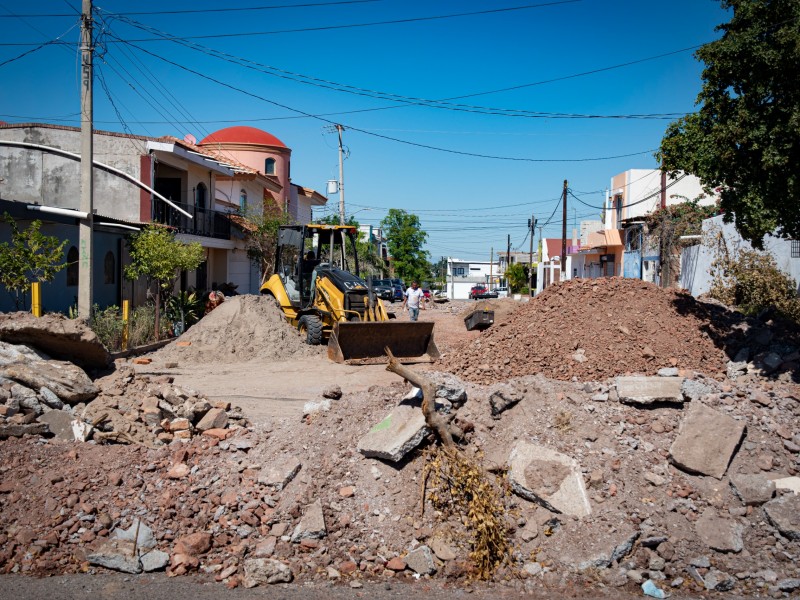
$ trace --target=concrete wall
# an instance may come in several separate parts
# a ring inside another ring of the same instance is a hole
[[[712,240],[718,231],[724,236],[729,252],[734,253],[740,250],[748,250],[753,248],[750,243],[742,239],[736,231],[733,223],[727,224],[723,223],[723,215],[703,221],[703,239],[702,244],[685,249],[681,257],[681,274],[680,285],[696,297],[709,291],[712,283],[711,266],[716,257]],[[800,281],[800,258],[793,258],[791,250],[793,241],[772,236],[766,236],[764,243],[764,250],[770,253],[775,257],[778,267],[792,278],[797,286]]]

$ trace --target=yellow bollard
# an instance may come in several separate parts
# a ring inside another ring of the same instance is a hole
[[[129,300],[123,300],[122,313],[123,322],[122,341],[122,350],[127,350],[128,346],[129,326]]]
[[[34,282],[31,284],[32,308],[32,314],[36,317],[42,317],[41,291],[39,282]]]

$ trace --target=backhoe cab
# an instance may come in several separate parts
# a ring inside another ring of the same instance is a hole
[[[371,286],[356,274],[360,273],[355,242],[359,231],[353,226],[310,224],[303,226],[283,226],[279,228],[274,273],[261,288],[261,293],[271,295],[276,301],[288,322],[297,328],[310,344],[321,344],[328,340],[328,357],[337,362],[364,362],[384,355],[384,348],[389,347],[395,355],[408,362],[424,360],[439,356],[433,337],[433,323],[392,323],[383,302],[373,294]]]

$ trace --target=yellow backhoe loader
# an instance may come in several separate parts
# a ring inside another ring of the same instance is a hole
[[[297,328],[310,344],[328,343],[328,356],[332,361],[363,365],[384,356],[386,346],[402,362],[424,362],[440,356],[433,338],[433,322],[396,322],[367,282],[360,278],[356,243],[358,231],[354,226],[310,224],[303,226],[282,226],[279,230],[274,273],[261,288],[261,293],[273,297],[289,323]]]

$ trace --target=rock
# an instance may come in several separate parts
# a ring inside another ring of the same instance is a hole
[[[764,511],[770,523],[783,535],[792,540],[800,540],[800,495],[791,494],[781,496],[770,501],[763,505]]]
[[[458,408],[467,402],[467,393],[464,388],[451,386],[439,385],[436,391],[436,399],[443,399],[448,401],[456,408]]]
[[[657,371],[657,376],[662,377],[679,377],[679,369],[675,367],[668,367],[666,368],[662,368]]]
[[[732,474],[730,477],[730,483],[734,492],[746,506],[758,506],[768,501],[774,496],[776,487],[774,482],[768,479],[763,475]]]
[[[48,432],[48,425],[41,423],[33,423],[29,424],[21,424],[17,425],[13,424],[0,425],[0,440],[6,439],[10,437],[21,437],[25,435],[42,435]]]
[[[179,463],[172,466],[166,474],[167,479],[182,479],[189,475],[191,471],[191,468],[187,464],[183,463]]]
[[[490,394],[489,401],[492,416],[496,417],[505,411],[517,404],[523,398],[522,394],[515,392],[509,392],[500,390]]]
[[[293,577],[291,569],[285,564],[277,560],[268,558],[252,558],[244,561],[244,575],[243,584],[245,588],[252,588],[258,585],[265,584],[288,583],[292,581]]]
[[[392,571],[399,572],[404,570],[407,568],[407,564],[405,560],[401,557],[394,557],[385,564],[386,568]]]
[[[592,512],[586,492],[580,467],[577,461],[563,454],[545,447],[518,440],[507,461],[510,466],[508,476],[513,491],[525,499],[539,504],[552,511],[580,517],[588,516]]]
[[[745,429],[744,423],[736,420],[699,402],[692,402],[679,427],[678,435],[670,448],[670,459],[676,466],[689,472],[713,476],[719,480],[723,477],[734,452],[740,441]]]
[[[110,355],[97,336],[83,319],[68,319],[63,315],[52,313],[38,318],[27,312],[12,313],[0,314],[0,341],[16,344],[23,344],[34,347],[52,357],[67,360],[86,367],[101,368],[108,366],[111,362]]]
[[[787,592],[791,592],[799,588],[800,588],[800,578],[792,578],[790,579],[784,579],[776,583],[776,587],[782,591]]]
[[[11,386],[11,397],[16,403],[18,408],[28,411],[32,411],[37,415],[43,414],[44,410],[39,400],[35,391],[23,385],[16,383]]]
[[[211,408],[194,427],[201,432],[212,429],[224,429],[228,423],[228,416],[225,410],[217,408]]]
[[[37,391],[44,387],[56,394],[64,403],[71,404],[89,401],[96,397],[98,393],[96,386],[81,368],[69,362],[55,361],[50,360],[27,363],[16,363],[0,368],[0,374]]]
[[[714,389],[711,387],[697,380],[685,379],[681,387],[681,391],[685,398],[691,401],[699,401],[710,394],[714,393]]]
[[[291,537],[291,541],[296,543],[306,539],[319,539],[324,538],[327,534],[321,500],[317,500],[312,504],[306,507],[302,519],[296,527]]]
[[[258,478],[258,483],[265,485],[276,491],[280,491],[285,488],[288,483],[292,481],[303,465],[296,456],[283,456],[271,463],[268,467],[262,468]]]
[[[156,547],[156,540],[153,532],[151,528],[145,524],[137,520],[126,530],[116,529],[113,534],[112,538],[130,542],[136,542],[136,546],[138,550],[149,550]]]
[[[635,376],[631,377],[616,377],[616,387],[620,402],[637,405],[648,405],[665,402],[670,403],[683,403],[685,400],[681,390],[684,378],[672,377],[650,377]]]
[[[746,374],[748,370],[748,363],[746,359],[742,361],[728,361],[726,368],[726,372],[727,378],[733,381],[737,379],[738,376]]]
[[[763,358],[761,362],[765,373],[771,373],[775,371],[780,367],[783,362],[783,360],[780,355],[774,352],[768,352]]]
[[[431,550],[428,546],[422,545],[408,553],[405,559],[408,567],[416,573],[420,575],[432,575],[437,571]]]
[[[204,532],[196,532],[179,538],[175,543],[174,550],[174,554],[184,554],[195,557],[202,555],[211,548],[212,538],[211,534]]]
[[[323,398],[334,400],[339,400],[343,396],[342,391],[340,385],[333,385],[324,389],[322,393]]]
[[[43,387],[39,389],[39,395],[41,402],[49,407],[54,409],[59,410],[64,408],[64,404],[58,396],[52,391],[48,387]]]
[[[87,559],[90,564],[102,566],[117,571],[128,573],[137,574],[142,572],[142,566],[138,554],[134,552],[134,545],[132,541],[120,540],[108,540],[95,550],[87,555]]]
[[[302,412],[302,416],[304,417],[318,413],[322,412],[326,412],[330,411],[331,407],[331,399],[325,399],[319,402],[309,401],[304,404]]]
[[[140,556],[141,567],[144,572],[150,572],[163,570],[169,565],[170,557],[168,553],[158,550],[153,550]]]
[[[736,579],[728,574],[713,568],[704,576],[705,590],[722,592],[732,590],[736,583]]]
[[[429,546],[438,559],[445,561],[449,561],[456,558],[456,554],[453,548],[441,538],[435,537],[429,542]]]
[[[61,410],[52,410],[45,413],[37,418],[37,422],[46,424],[50,432],[58,439],[65,441],[75,441],[72,427],[72,423],[74,416],[69,412]]]
[[[741,524],[731,519],[718,516],[715,509],[707,508],[695,523],[695,530],[700,539],[712,549],[721,552],[727,552],[740,553],[744,547],[742,538],[743,528]]]
[[[22,344],[12,344],[4,341],[0,341],[0,368],[13,363],[22,362],[27,362],[49,360],[49,356],[29,346]]]
[[[415,400],[404,400],[382,421],[371,428],[369,432],[359,440],[357,447],[358,451],[365,456],[398,462],[409,452],[418,446],[430,432],[426,425],[425,418]]]
[[[587,521],[571,521],[561,526],[556,533],[548,541],[549,545],[548,552],[560,563],[580,571],[599,568],[604,569],[621,560],[630,553],[639,536],[639,530],[627,522],[618,522],[611,526],[602,523]]]

